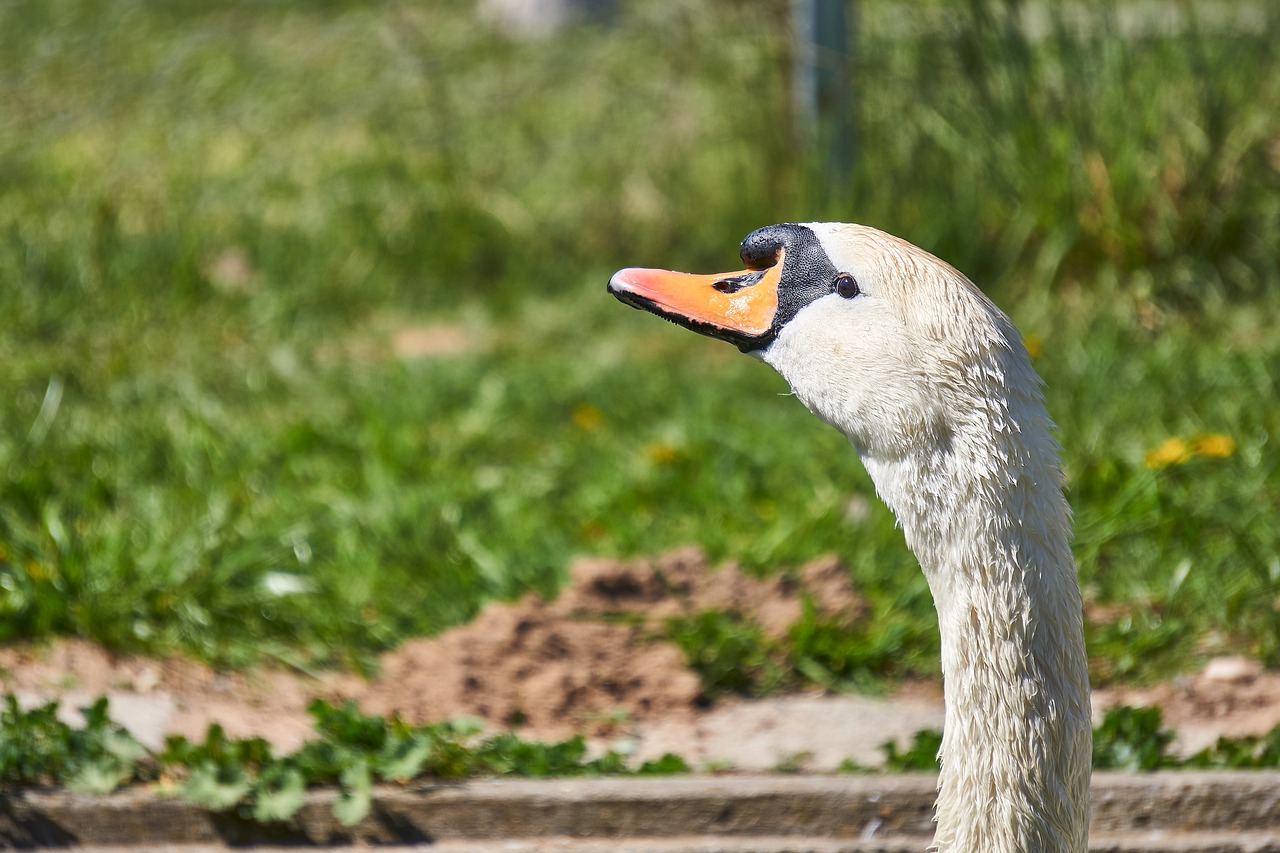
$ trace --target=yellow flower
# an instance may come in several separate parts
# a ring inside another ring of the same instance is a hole
[[[1235,449],[1235,442],[1229,435],[1218,433],[1202,435],[1193,440],[1192,445],[1193,452],[1201,456],[1217,458],[1223,458],[1231,456]]]
[[[1024,341],[1024,345],[1030,357],[1034,359],[1039,357],[1043,350],[1043,342],[1041,337],[1033,332],[1025,336]]]
[[[1146,467],[1154,469],[1183,464],[1193,457],[1223,458],[1231,456],[1235,449],[1235,442],[1229,435],[1218,433],[1200,435],[1189,440],[1181,437],[1170,437],[1157,447],[1144,453],[1144,463]]]
[[[1192,455],[1193,451],[1186,441],[1180,437],[1170,437],[1157,447],[1146,452],[1143,460],[1146,467],[1152,469],[1161,468],[1186,462]]]
[[[578,405],[574,410],[572,414],[572,419],[575,425],[584,430],[594,430],[600,426],[602,419],[602,413],[597,407],[584,403]]]
[[[676,449],[670,445],[660,442],[654,442],[649,444],[645,448],[645,452],[648,458],[653,464],[660,465],[668,464],[672,462],[676,459],[677,453]]]

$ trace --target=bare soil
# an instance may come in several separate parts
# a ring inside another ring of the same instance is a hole
[[[941,685],[915,682],[886,699],[805,694],[755,701],[723,700],[710,708],[681,652],[663,637],[666,619],[716,609],[755,619],[767,634],[781,637],[799,617],[807,594],[821,613],[856,623],[868,610],[836,558],[819,559],[792,572],[764,579],[748,576],[731,563],[713,569],[699,549],[685,548],[650,560],[583,559],[572,566],[570,585],[552,602],[533,596],[487,607],[474,621],[431,638],[414,639],[382,657],[380,674],[369,681],[341,673],[317,678],[275,668],[228,674],[186,659],[114,655],[86,641],[69,639],[42,646],[0,648],[0,687],[32,701],[59,696],[69,705],[106,693],[115,710],[139,707],[152,746],[169,733],[200,738],[210,723],[219,722],[231,736],[263,736],[282,749],[293,749],[311,733],[306,707],[310,698],[353,699],[369,713],[397,713],[413,723],[466,715],[480,717],[493,729],[513,728],[528,738],[553,739],[579,732],[629,745],[643,758],[672,750],[692,760],[758,770],[778,765],[829,770],[845,757],[874,762],[880,742],[942,723]],[[1121,703],[1161,705],[1167,722],[1179,730],[1183,750],[1199,749],[1221,735],[1261,734],[1280,723],[1280,676],[1244,659],[1221,658],[1200,673],[1148,689],[1097,691],[1095,710]]]
[[[1171,681],[1144,688],[1112,688],[1094,692],[1095,709],[1124,704],[1142,707],[1157,706],[1161,708],[1165,725],[1176,730],[1179,737],[1176,746],[1181,753],[1190,754],[1210,746],[1220,737],[1255,736],[1265,734],[1280,723],[1280,673],[1265,671],[1258,661],[1242,657],[1229,656],[1212,659],[1199,673],[1181,676]]]
[[[168,731],[196,738],[214,721],[234,736],[260,735],[286,748],[301,742],[311,730],[305,706],[312,697],[355,700],[368,713],[397,713],[410,722],[424,722],[465,715],[479,717],[494,728],[515,728],[530,737],[560,738],[580,731],[603,736],[639,722],[687,718],[705,711],[698,676],[685,666],[682,652],[662,638],[666,618],[713,609],[731,611],[757,620],[767,635],[780,636],[800,617],[802,595],[809,594],[820,612],[854,620],[865,616],[865,606],[850,586],[847,572],[833,557],[817,560],[788,575],[759,580],[729,564],[714,570],[699,550],[688,547],[656,558],[630,561],[583,559],[572,567],[570,585],[552,602],[531,594],[517,602],[490,605],[472,622],[432,637],[411,640],[381,658],[380,674],[371,681],[340,673],[317,678],[287,671],[221,672],[182,658],[151,659],[110,653],[83,640],[65,639],[44,646],[0,648],[0,683],[6,689],[34,696],[65,696],[69,702],[97,695],[159,694],[172,698],[172,711],[166,723]]]

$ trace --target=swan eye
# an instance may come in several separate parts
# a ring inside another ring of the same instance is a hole
[[[859,285],[854,277],[847,273],[840,273],[834,280],[832,285],[833,291],[842,297],[848,299],[859,295],[860,291]]]

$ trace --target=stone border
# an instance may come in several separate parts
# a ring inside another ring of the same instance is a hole
[[[265,826],[239,817],[235,812],[215,813],[138,787],[103,797],[27,790],[0,793],[0,847],[192,844],[243,845],[461,843],[550,838],[591,840],[694,837],[874,840],[877,849],[924,848],[931,837],[935,778],[930,774],[890,776],[708,776],[526,780],[481,780],[455,784],[377,788],[370,815],[356,827],[342,827],[331,815],[335,790],[321,789],[308,793],[306,805],[288,822]],[[1094,850],[1149,849],[1106,840],[1225,834],[1255,840],[1247,849],[1280,850],[1280,771],[1170,772],[1147,774],[1097,773],[1093,779]]]

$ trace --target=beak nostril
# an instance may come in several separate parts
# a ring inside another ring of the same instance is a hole
[[[749,286],[754,285],[760,281],[764,275],[763,270],[724,278],[712,282],[711,287],[721,293],[726,294],[733,294]]]

